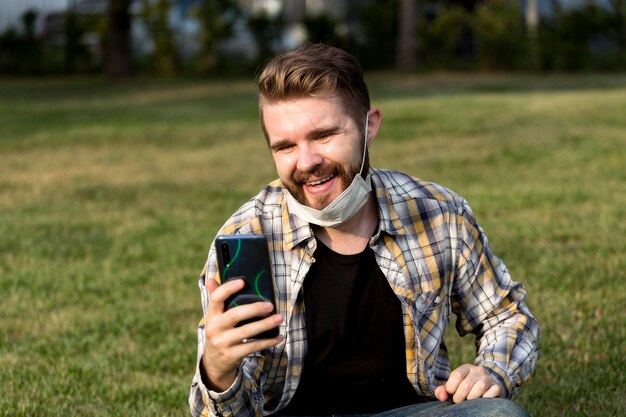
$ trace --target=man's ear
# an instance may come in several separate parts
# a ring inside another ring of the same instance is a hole
[[[382,114],[379,108],[371,108],[368,112],[368,131],[367,129],[368,134],[367,143],[368,147],[371,145],[377,135],[381,125],[382,121]]]

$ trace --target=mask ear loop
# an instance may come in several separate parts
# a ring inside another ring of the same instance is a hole
[[[364,165],[366,154],[367,149],[368,131],[369,111],[366,114],[365,132],[364,139],[364,144],[362,162],[361,167],[359,173],[362,177],[362,171],[364,167]]]

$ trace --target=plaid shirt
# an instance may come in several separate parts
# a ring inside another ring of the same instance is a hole
[[[443,338],[452,311],[458,318],[456,325],[459,334],[475,333],[477,337],[477,355],[475,363],[485,368],[502,386],[506,397],[513,396],[534,370],[538,354],[538,325],[524,302],[525,291],[522,285],[511,280],[505,266],[492,252],[485,234],[476,221],[466,201],[446,188],[396,172],[371,168],[372,181],[377,200],[379,219],[378,231],[369,241],[379,266],[403,306],[407,377],[420,395],[434,398],[434,389],[446,381],[451,370]],[[307,338],[302,284],[314,259],[316,244],[311,226],[288,212],[280,181],[276,180],[243,206],[226,222],[219,234],[265,234],[268,239],[274,277],[277,310],[285,318],[280,330],[286,339],[275,347],[247,357],[239,367],[236,380],[226,392],[219,393],[208,390],[202,380],[200,369],[205,337],[203,320],[198,326],[198,359],[189,399],[191,413],[195,416],[253,416],[268,415],[285,407],[296,392],[307,350]],[[217,277],[215,248],[212,244],[205,268],[199,280],[203,310],[207,309],[208,297],[205,280]]]

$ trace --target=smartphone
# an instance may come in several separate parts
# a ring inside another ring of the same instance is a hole
[[[268,315],[276,313],[276,305],[274,293],[274,288],[267,242],[264,235],[242,234],[244,235],[224,235],[216,237],[215,243],[216,247],[217,261],[221,282],[224,283],[237,278],[242,278],[245,282],[244,288],[230,297],[225,302],[225,310],[241,305],[262,301],[271,302],[275,309]],[[253,338],[273,338],[278,336],[279,328],[277,327],[258,335]],[[240,322],[236,326],[238,327],[263,318],[259,317]]]

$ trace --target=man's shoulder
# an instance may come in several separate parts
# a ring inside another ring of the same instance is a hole
[[[275,179],[275,180],[266,185],[258,194],[251,199],[248,203],[253,203],[256,208],[262,212],[274,211],[277,208],[281,208],[284,202],[283,185],[280,179]]]
[[[259,233],[260,221],[263,219],[279,218],[282,214],[282,210],[284,199],[282,182],[277,179],[268,184],[255,196],[246,202],[235,211],[222,227],[221,233]]]
[[[457,207],[464,204],[465,200],[458,194],[450,189],[439,184],[421,179],[408,174],[392,170],[378,169],[372,168],[375,186],[379,195],[384,193],[385,196],[390,199],[392,204],[409,200],[421,200],[447,204]]]

